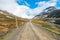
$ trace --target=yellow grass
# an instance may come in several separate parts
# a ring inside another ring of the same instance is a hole
[[[49,22],[40,20],[35,19],[31,21],[33,22],[39,25],[39,26],[52,32],[60,35],[60,27],[59,27],[56,25]]]

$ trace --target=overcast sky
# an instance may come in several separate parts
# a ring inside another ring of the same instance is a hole
[[[19,17],[28,18],[33,18],[33,17],[41,12],[46,8],[50,6],[55,6],[56,8],[60,8],[60,1],[58,0],[0,0],[0,10],[4,10],[9,12]]]

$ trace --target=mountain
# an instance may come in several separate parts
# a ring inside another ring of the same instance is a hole
[[[58,9],[53,11],[46,17],[49,18],[60,18],[60,13],[60,9]],[[55,20],[55,22],[53,23],[58,24],[60,25],[60,19],[59,20]]]
[[[43,12],[35,16],[34,18],[37,19],[45,20],[47,18],[49,22],[54,22],[56,24],[60,24],[60,19],[56,19],[59,18],[60,18],[60,9],[56,9],[56,8],[52,6],[50,7],[49,7],[45,9],[44,10]],[[48,19],[51,18],[53,19]],[[55,19],[54,20],[54,18],[55,18]]]
[[[55,10],[49,13],[51,14],[47,16],[49,17],[47,18],[52,18],[50,17],[55,18],[60,18],[60,9],[56,9],[58,10]]]
[[[54,10],[55,10],[57,9],[53,6],[51,6],[43,10],[46,12],[50,12]]]
[[[54,10],[58,10],[53,6],[51,6],[43,10],[43,12],[42,12],[34,17],[34,18],[38,18],[39,19],[48,17],[52,11],[53,13]]]

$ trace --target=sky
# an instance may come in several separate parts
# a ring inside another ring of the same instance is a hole
[[[36,15],[40,13],[46,8],[51,6],[55,6],[56,8],[60,9],[60,1],[58,0],[0,0],[0,10],[2,10],[10,12],[10,13],[15,15],[19,17],[25,18],[29,18],[29,19],[34,17]]]

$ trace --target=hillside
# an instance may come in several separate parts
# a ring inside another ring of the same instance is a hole
[[[51,13],[52,12],[55,10],[58,10],[53,6],[51,6],[43,10],[43,12],[42,12],[34,17],[34,18],[41,19],[48,17]]]
[[[28,19],[21,18],[14,15],[8,12],[0,10],[0,36],[3,36],[7,33],[15,28],[17,28],[17,27],[22,25],[26,23],[27,21],[28,23]]]
[[[60,18],[60,9],[56,9],[58,10],[55,10],[49,13],[51,14],[47,17],[52,18],[50,17],[55,18]]]
[[[54,22],[54,23],[59,24],[60,24],[60,22],[58,18],[60,18],[60,9],[58,9],[54,7],[49,7],[45,9],[44,10],[44,11],[34,17],[34,19],[39,19],[44,20],[51,22],[55,21]],[[54,18],[55,18],[55,19],[54,20]],[[47,19],[48,20],[46,20],[46,19]],[[56,19],[57,19],[57,20],[56,21]]]
[[[36,24],[45,29],[49,31],[60,35],[60,30],[59,32],[60,28],[60,9],[58,9],[52,8],[52,10],[48,8],[50,8],[51,7],[47,8],[44,10],[49,9],[47,11],[43,11],[43,12],[35,16],[32,20],[32,22]]]

